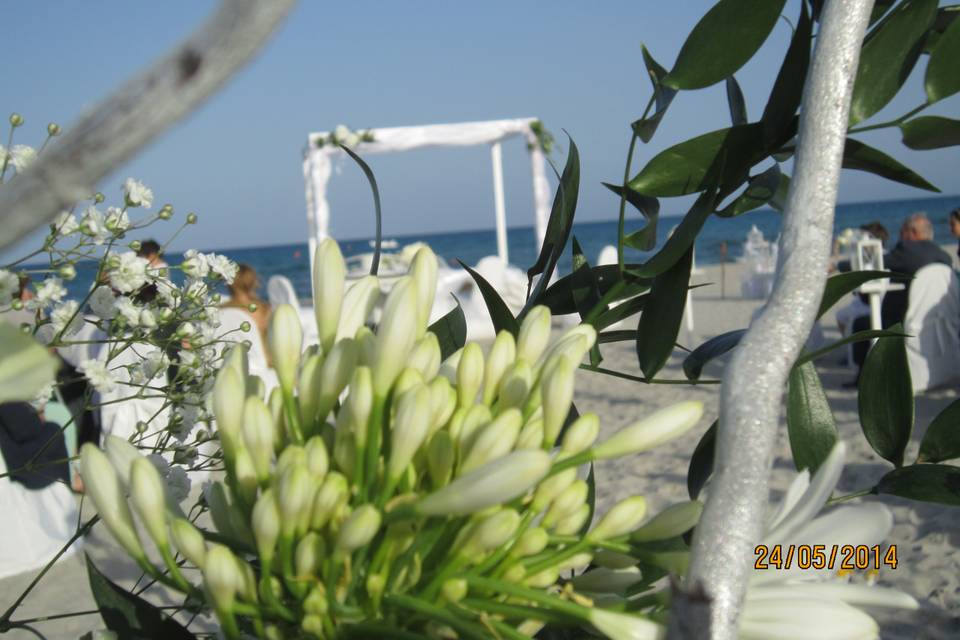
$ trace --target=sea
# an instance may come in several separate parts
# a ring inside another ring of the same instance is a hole
[[[876,220],[886,227],[891,237],[888,247],[894,243],[902,221],[913,212],[925,211],[935,226],[935,240],[942,244],[952,243],[948,222],[949,211],[960,207],[960,194],[939,197],[839,204],[835,213],[834,235]],[[742,254],[742,245],[754,225],[770,240],[777,239],[781,226],[781,214],[771,209],[759,209],[733,218],[710,217],[696,240],[695,257],[698,265],[717,264],[723,259],[735,262]],[[291,244],[227,248],[212,247],[201,250],[221,253],[238,262],[248,264],[258,272],[263,297],[267,280],[274,275],[283,275],[290,279],[300,298],[311,298],[309,248],[305,241]],[[399,247],[416,242],[426,242],[440,256],[455,266],[458,259],[469,265],[474,265],[485,256],[497,254],[495,229],[443,233],[424,233],[390,236],[383,239],[396,242]],[[589,262],[594,263],[603,246],[616,244],[618,220],[575,222],[572,233],[577,239]],[[508,228],[508,250],[510,263],[525,270],[536,261],[533,226]],[[78,277],[66,284],[71,297],[82,298],[88,290],[95,274],[93,263],[78,265]],[[347,257],[372,251],[369,238],[340,239],[341,250]],[[657,227],[657,249],[662,246],[669,233],[683,219],[678,216],[660,217]],[[558,266],[560,274],[569,273],[571,266],[571,241]],[[628,231],[640,228],[643,220],[632,210],[627,220]],[[641,262],[653,253],[629,250],[628,262]],[[173,267],[183,258],[179,253],[167,253],[164,259]],[[173,270],[173,277],[177,281],[179,272]],[[726,245],[725,259],[721,248]]]

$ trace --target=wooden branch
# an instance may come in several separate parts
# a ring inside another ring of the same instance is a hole
[[[126,83],[69,127],[66,134],[46,151],[31,167],[0,188],[0,249],[11,245],[77,202],[92,195],[98,182],[214,93],[245,63],[255,54],[295,4],[296,0],[223,0],[212,17],[186,40],[143,72]]]
[[[851,97],[861,46],[874,0],[832,0],[825,5],[808,80],[804,90],[794,176],[787,199],[780,242],[777,275],[769,302],[751,325],[727,367],[722,387],[715,470],[704,512],[694,538],[690,570],[683,587],[687,596],[674,599],[669,638],[710,638],[714,640],[733,640],[738,634],[740,612],[753,567],[754,545],[761,539],[768,497],[768,484],[785,386],[789,372],[810,332],[825,285],[836,200]],[[693,632],[680,623],[701,613],[704,594],[708,599],[710,626]]]

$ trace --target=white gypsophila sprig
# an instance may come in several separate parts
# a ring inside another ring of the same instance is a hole
[[[91,205],[86,208],[80,221],[80,229],[82,233],[90,238],[97,245],[102,245],[109,239],[110,233],[105,224],[103,213],[98,210],[95,206]]]
[[[104,223],[107,229],[113,232],[123,232],[130,228],[130,221],[126,211],[117,207],[108,207],[106,211],[106,215]]]
[[[9,151],[10,158],[10,162],[15,168],[18,173],[27,169],[37,158],[37,153],[35,149],[27,145],[18,144],[11,147]]]
[[[124,183],[122,188],[125,200],[128,205],[134,207],[142,207],[148,210],[152,205],[154,195],[152,190],[136,179],[128,178]]]
[[[80,227],[75,215],[68,211],[62,211],[55,219],[51,226],[53,226],[57,237],[65,237],[78,231]]]
[[[224,280],[227,284],[231,284],[236,276],[238,269],[238,265],[224,255],[216,254],[206,254],[206,258],[210,271],[216,274]]]
[[[132,299],[126,296],[118,296],[115,300],[115,310],[118,315],[127,325],[132,328],[139,326],[140,314],[141,310]]]
[[[191,249],[183,253],[184,259],[181,264],[181,268],[188,277],[195,279],[200,279],[204,278],[208,275],[210,268],[206,255]]]
[[[108,286],[98,286],[91,294],[88,301],[91,312],[103,320],[109,320],[114,318],[117,312],[116,305],[116,297]]]
[[[146,259],[138,256],[131,251],[115,256],[114,265],[108,271],[111,286],[118,291],[125,293],[135,292],[148,282],[147,268],[149,263]]]
[[[0,269],[0,305],[7,305],[15,296],[19,290],[19,279],[17,275],[7,270]]]
[[[63,285],[61,279],[57,277],[51,277],[44,280],[37,288],[35,296],[27,302],[27,308],[32,309],[45,309],[61,301],[68,292]]]
[[[79,303],[74,300],[69,300],[56,307],[50,315],[51,325],[56,332],[61,333],[64,338],[75,334],[80,331],[83,325],[83,317],[78,313],[79,307]]]
[[[89,359],[81,362],[77,368],[87,379],[92,386],[100,393],[108,393],[114,390],[118,383],[117,377],[104,361],[93,359]]]

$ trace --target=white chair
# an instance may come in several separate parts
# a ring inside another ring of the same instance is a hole
[[[144,384],[158,389],[143,389],[139,386],[131,386],[131,370],[139,365],[144,359],[158,350],[156,346],[133,343],[121,351],[108,362],[108,367],[118,380],[113,390],[99,395],[101,427],[104,435],[112,435],[128,440],[136,433],[137,424],[141,422],[148,423],[150,427],[143,437],[148,439],[147,444],[156,444],[156,439],[149,437],[154,433],[167,427],[170,413],[164,406],[166,399],[159,387],[165,385],[165,371],[159,372],[153,381],[148,381]],[[106,360],[113,344],[109,343],[102,346],[99,356],[100,360]]]
[[[911,336],[906,341],[907,357],[915,393],[945,384],[960,378],[960,282],[956,273],[949,266],[941,264],[930,264],[918,270],[909,290],[908,306],[904,321],[904,331]]]
[[[222,340],[235,343],[249,342],[248,359],[250,373],[259,377],[263,380],[268,392],[278,384],[276,373],[269,367],[265,347],[253,316],[243,309],[230,307],[220,309],[220,325],[218,334]],[[244,322],[250,323],[250,330],[245,332],[241,329]]]
[[[281,304],[289,304],[297,308],[300,306],[298,297],[290,280],[286,276],[280,275],[275,275],[270,277],[267,283],[267,289],[268,299],[271,305],[275,307]]]
[[[78,519],[76,500],[70,489],[62,482],[54,482],[41,489],[30,489],[6,477],[0,477],[0,513],[3,513],[4,525],[0,529],[0,579],[41,568],[53,558],[69,540],[76,530]],[[60,557],[61,561],[78,550],[82,543],[78,540]],[[4,459],[0,455],[0,475],[6,474],[8,470]]]

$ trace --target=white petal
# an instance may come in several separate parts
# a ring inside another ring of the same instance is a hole
[[[743,640],[753,639],[804,640],[866,640],[878,637],[878,628],[874,620],[862,611],[838,601],[790,598],[757,600],[751,597],[744,605],[739,638]]]
[[[771,515],[766,529],[770,531],[774,530],[783,520],[790,511],[797,503],[809,486],[810,480],[809,470],[804,469],[794,478],[782,499],[775,512]]]
[[[843,468],[845,453],[845,446],[842,441],[838,441],[829,455],[814,475],[809,486],[795,506],[765,538],[765,544],[775,544],[793,536],[798,529],[808,522],[818,513],[834,490]]]

